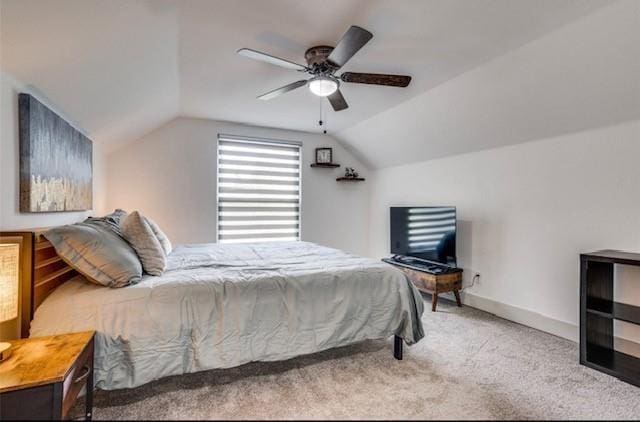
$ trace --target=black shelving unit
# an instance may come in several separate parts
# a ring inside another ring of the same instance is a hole
[[[614,280],[614,264],[640,266],[640,254],[611,250],[603,250],[597,252],[581,255],[580,308],[580,363],[584,365],[616,377],[626,382],[640,386],[640,358],[636,357],[614,350],[614,340],[613,323],[615,319],[640,325],[640,306],[636,306],[617,302],[613,300]]]

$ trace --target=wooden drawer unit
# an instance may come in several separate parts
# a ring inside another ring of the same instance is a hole
[[[83,387],[87,386],[85,398],[86,409],[85,418],[90,421],[92,414],[93,370],[94,345],[94,331],[12,341],[13,351],[11,356],[0,364],[0,420],[66,419]]]

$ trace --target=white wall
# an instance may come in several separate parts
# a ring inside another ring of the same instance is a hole
[[[303,145],[302,186],[302,239],[362,254],[367,253],[368,227],[368,183],[337,183],[334,178],[342,174],[345,165],[353,167],[366,177],[365,168],[331,137],[325,135],[263,128],[203,119],[178,118],[142,138],[119,149],[108,156],[108,207],[140,211],[155,219],[167,232],[172,241],[180,243],[216,242],[216,157],[217,137],[219,133],[301,141]],[[309,164],[314,161],[315,147],[333,147],[334,160],[344,166],[337,170],[309,168]]]
[[[0,79],[1,90],[0,101],[0,230],[10,230],[45,227],[70,223],[79,221],[90,215],[95,215],[104,211],[106,198],[105,179],[105,157],[99,144],[93,143],[93,193],[94,211],[78,212],[36,213],[19,213],[19,144],[18,121],[18,93],[29,93],[33,95],[64,118],[73,124],[74,121],[50,103],[38,92],[34,88],[14,79],[11,75],[5,72],[0,72]]]
[[[473,274],[478,271],[482,276],[465,300],[469,303],[523,323],[576,340],[579,311],[579,253],[607,248],[640,251],[640,168],[637,163],[640,152],[640,120],[616,126],[539,141],[374,171],[371,175],[370,237],[372,257],[388,255],[389,207],[413,205],[453,205],[457,207],[459,223],[458,251],[459,263],[465,271],[465,284],[469,283]],[[622,274],[618,300],[640,305],[640,272],[626,269]]]
[[[104,184],[106,176],[105,167],[105,157],[99,145],[94,142],[93,149],[93,199],[95,212],[24,213],[19,213],[19,145],[18,122],[18,93],[30,93],[69,121],[74,122],[32,88],[16,80],[6,72],[0,71],[0,231],[5,231],[34,228],[40,228],[76,222],[82,220],[87,216],[98,214],[104,209],[106,198],[106,190]],[[15,319],[0,324],[0,339],[18,338],[20,334],[19,320]]]

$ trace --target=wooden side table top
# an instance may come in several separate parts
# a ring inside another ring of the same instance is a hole
[[[94,336],[95,331],[86,331],[77,333],[65,334],[36,338],[23,339],[10,341],[13,347],[11,356],[0,364],[0,393],[53,383],[62,382],[85,348]]]

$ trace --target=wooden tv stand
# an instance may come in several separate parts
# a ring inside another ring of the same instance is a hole
[[[392,259],[383,259],[383,261],[394,266],[403,271],[412,284],[421,291],[428,293],[432,295],[432,312],[436,311],[438,299],[438,294],[442,293],[453,292],[458,307],[462,306],[459,292],[462,288],[462,269],[457,268],[445,273],[436,274],[428,272],[427,270],[421,270],[417,267],[403,264]]]

